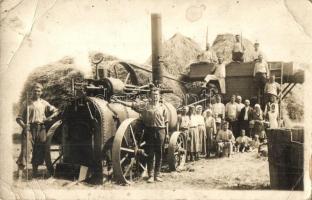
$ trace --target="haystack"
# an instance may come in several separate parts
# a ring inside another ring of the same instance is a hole
[[[36,82],[41,83],[44,87],[42,98],[46,100],[53,105],[62,110],[66,106],[68,102],[72,97],[71,84],[72,79],[80,81],[84,79],[84,74],[78,69],[74,62],[73,58],[69,57],[65,57],[59,61],[52,63],[46,65],[35,69],[28,78],[25,84],[21,95],[20,102],[21,104],[25,100],[26,96],[26,92],[31,90],[32,85]]]
[[[183,74],[189,73],[188,72],[188,68],[187,68],[191,62],[195,61],[197,57],[202,51],[199,45],[194,41],[190,38],[182,35],[183,34],[177,33],[168,40],[164,42],[163,47],[163,57],[164,65],[166,69],[169,74],[177,76],[182,73]],[[151,65],[151,58],[150,56],[146,62],[147,64]]]

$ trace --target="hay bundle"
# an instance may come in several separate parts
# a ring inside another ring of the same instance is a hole
[[[67,105],[68,101],[72,98],[71,83],[72,79],[79,80],[77,81],[82,81],[84,77],[84,74],[78,70],[74,62],[73,58],[65,57],[59,61],[54,63],[49,64],[35,69],[30,75],[25,83],[24,88],[21,95],[20,102],[21,104],[25,100],[27,91],[30,92],[32,85],[36,82],[41,83],[44,87],[42,98],[46,100],[51,104],[62,110]]]

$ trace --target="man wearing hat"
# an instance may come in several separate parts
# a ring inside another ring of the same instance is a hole
[[[28,160],[30,150],[32,149],[32,159],[33,177],[37,177],[38,166],[44,163],[46,135],[46,129],[44,123],[50,121],[58,114],[58,110],[53,106],[46,101],[41,98],[43,87],[40,83],[35,83],[32,88],[32,94],[31,99],[27,100],[23,103],[19,114],[16,119],[16,122],[23,128],[22,137],[22,146],[20,155],[16,163],[21,171],[27,165],[26,160]],[[27,135],[28,141],[26,141],[26,133]],[[32,145],[28,145],[30,140]]]
[[[221,93],[224,94],[225,94],[225,79],[226,75],[225,68],[225,64],[221,55],[219,53],[218,58],[218,62],[215,64],[213,69],[211,70],[215,72],[212,74],[208,74],[205,78],[205,86],[211,80],[218,80],[220,87]]]
[[[139,112],[145,128],[145,132],[147,133],[146,137],[146,141],[148,149],[147,168],[147,172],[149,177],[147,181],[149,184],[155,181],[162,182],[162,180],[160,177],[160,172],[162,160],[163,152],[163,147],[166,134],[166,129],[168,121],[167,116],[167,111],[164,105],[160,101],[160,92],[158,88],[151,84],[150,89],[151,89],[150,94],[150,99],[146,102],[143,101],[139,102],[127,102],[114,98],[115,101],[129,107],[132,107],[135,111]],[[151,174],[154,168],[154,176]],[[154,163],[154,154],[155,156],[155,166]]]
[[[236,35],[235,37],[235,41],[232,52],[232,60],[236,62],[243,62],[244,60],[243,56],[245,51],[245,47],[243,45],[241,40],[240,35]]]

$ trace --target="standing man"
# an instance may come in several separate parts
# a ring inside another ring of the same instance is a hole
[[[239,135],[238,131],[237,130],[237,112],[238,108],[237,107],[237,103],[235,101],[237,96],[233,95],[232,94],[230,102],[227,103],[225,107],[225,118],[229,123],[230,126],[229,127],[232,131],[233,132],[235,137],[238,137]]]
[[[245,106],[242,102],[242,97],[238,95],[236,98],[237,108],[237,115],[238,117],[243,107]]]
[[[254,62],[258,61],[259,54],[260,56],[261,54],[264,58],[264,55],[262,51],[260,49],[260,44],[257,42],[255,42],[254,47],[254,51],[252,53],[252,59]]]
[[[212,105],[212,113],[214,117],[216,120],[216,122],[217,130],[221,128],[221,122],[225,117],[225,107],[223,103],[221,101],[221,97],[222,96],[218,95],[216,97],[216,103]]]
[[[246,103],[243,105],[246,105],[242,109],[239,115],[238,116],[239,131],[244,130],[246,131],[247,136],[251,137],[250,129],[249,124],[252,119],[253,111],[251,107],[250,106],[250,102],[247,98],[244,103]]]
[[[146,182],[151,183],[155,181],[162,182],[162,180],[160,177],[160,172],[162,160],[164,140],[165,140],[167,123],[168,123],[167,116],[167,112],[165,107],[160,101],[160,92],[158,88],[151,84],[150,100],[146,102],[128,102],[122,101],[118,99],[113,99],[116,101],[126,106],[131,107],[136,111],[140,113],[140,117],[142,118],[145,129],[146,134],[146,142],[148,147],[147,170],[149,178]],[[151,175],[154,168],[154,176]],[[155,157],[155,167],[154,164],[154,155]]]
[[[214,71],[214,74],[208,74],[205,78],[205,85],[211,80],[218,80],[220,87],[222,95],[223,94],[225,94],[225,79],[226,75],[225,68],[225,64],[221,55],[218,55],[218,60],[217,64],[214,65],[214,69],[211,70]]]
[[[44,163],[46,135],[46,129],[44,123],[50,121],[58,114],[58,110],[53,106],[46,101],[41,98],[43,87],[40,83],[34,83],[32,90],[32,95],[28,102],[25,101],[22,106],[19,114],[15,121],[23,128],[22,137],[22,145],[21,152],[17,161],[18,168],[21,170],[27,165],[26,161],[29,156],[30,149],[32,149],[32,160],[31,160],[33,171],[33,177],[38,177],[38,166]],[[28,145],[30,140],[32,145]],[[25,141],[27,137],[28,141]],[[28,121],[29,124],[25,123]],[[27,143],[27,148],[25,147]]]
[[[232,60],[236,62],[244,62],[244,60],[243,56],[245,51],[245,47],[243,45],[241,40],[240,35],[236,35],[235,37],[235,41],[232,52]]]
[[[271,75],[268,82],[265,85],[264,89],[264,93],[266,97],[267,101],[266,101],[267,103],[270,98],[271,100],[271,96],[278,96],[280,92],[281,88],[280,90],[280,84],[276,82],[275,81],[275,75]]]
[[[266,63],[263,59],[263,56],[260,54],[256,63],[255,64],[253,76],[254,76],[258,92],[258,102],[259,104],[263,104],[263,102],[261,102],[261,96],[262,98],[264,93],[264,89],[268,76],[269,78],[270,73],[267,62]]]

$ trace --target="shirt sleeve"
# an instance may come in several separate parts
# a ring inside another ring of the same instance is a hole
[[[50,102],[44,101],[45,103],[46,111],[48,111],[50,113],[55,113],[57,110],[58,109],[49,103]]]

